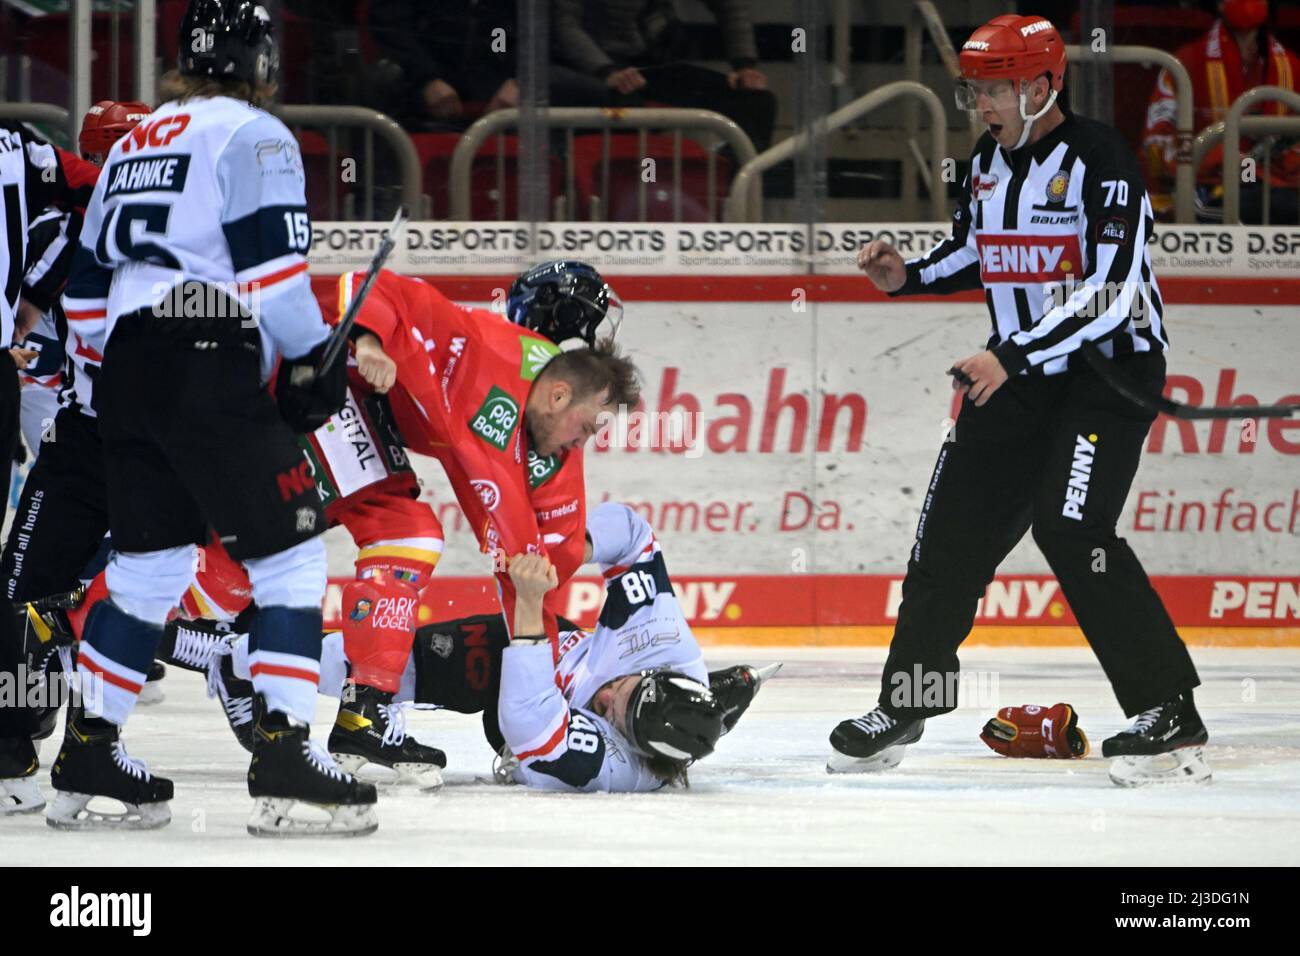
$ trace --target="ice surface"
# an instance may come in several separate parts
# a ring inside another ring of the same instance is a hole
[[[641,795],[556,795],[494,785],[478,718],[440,712],[412,712],[408,726],[421,738],[448,751],[447,786],[433,794],[390,788],[380,794],[378,834],[355,840],[274,841],[251,838],[243,829],[252,805],[243,781],[248,762],[197,675],[169,670],[164,703],[137,711],[124,736],[131,753],[176,782],[172,824],[152,833],[77,834],[51,831],[39,815],[0,820],[0,855],[7,864],[310,864],[428,864],[966,864],[1195,865],[1300,863],[1300,650],[1193,649],[1204,683],[1196,697],[1212,738],[1206,754],[1215,776],[1209,787],[1127,791],[1109,784],[1100,739],[1127,725],[1095,660],[1085,650],[972,648],[962,652],[965,673],[985,676],[964,686],[986,699],[928,724],[924,741],[910,748],[900,768],[885,775],[831,776],[824,771],[828,733],[839,720],[869,710],[877,692],[884,649],[719,647],[708,652],[709,663],[787,661],[719,751],[691,771],[691,790]],[[976,737],[998,705],[1073,703],[1097,753],[1083,761],[1014,761],[995,756]],[[321,697],[315,734],[323,743],[336,705]],[[58,737],[44,742],[41,781],[49,798],[48,771]]]

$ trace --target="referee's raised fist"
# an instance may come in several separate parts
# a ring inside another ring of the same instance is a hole
[[[882,240],[874,240],[859,251],[857,262],[858,268],[868,276],[878,289],[887,292],[894,292],[903,286],[906,280],[906,270],[903,258],[892,245]]]

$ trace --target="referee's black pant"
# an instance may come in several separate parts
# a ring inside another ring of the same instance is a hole
[[[21,632],[17,626],[11,604],[0,595],[0,680],[13,687],[15,698],[0,705],[0,747],[11,757],[6,741],[19,741],[24,749],[29,746],[23,740],[34,730],[34,715],[32,709],[25,706],[27,685],[19,679],[19,667],[24,658]],[[20,389],[17,370],[7,349],[0,349],[0,517],[8,504],[11,465],[20,437]]]
[[[982,408],[966,399],[956,425],[940,452],[926,494],[902,592],[902,602],[883,676],[880,706],[894,717],[928,717],[956,709],[955,694],[926,695],[924,686],[956,689],[959,666],[956,651],[973,626],[977,604],[1003,558],[1031,530],[1127,716],[1155,706],[1200,683],[1190,657],[1133,551],[1115,532],[1154,415],[1123,399],[1085,367],[1055,376],[1012,376]],[[1125,372],[1153,394],[1161,393],[1164,383],[1164,356],[1140,352],[1119,360]]]

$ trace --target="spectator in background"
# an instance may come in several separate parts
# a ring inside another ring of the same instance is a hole
[[[1280,43],[1267,28],[1268,0],[1219,0],[1219,17],[1205,37],[1178,50],[1177,57],[1188,70],[1193,82],[1196,132],[1225,118],[1235,99],[1254,86],[1275,85],[1294,90],[1300,59]],[[1269,154],[1270,224],[1300,223],[1300,147],[1290,140],[1265,137],[1252,142],[1242,139],[1242,156],[1255,156],[1259,178],[1256,183],[1243,183],[1241,194],[1242,220],[1248,223],[1262,223],[1264,157]],[[1150,102],[1143,142],[1151,199],[1157,215],[1168,220],[1172,214],[1176,151],[1175,89],[1168,71],[1161,70]],[[1198,173],[1197,216],[1202,221],[1222,221],[1222,148],[1216,147],[1208,153]],[[1289,111],[1281,104],[1269,102],[1254,112],[1286,116]]]
[[[632,107],[655,101],[673,106],[712,109],[734,120],[747,133],[760,153],[771,144],[776,102],[763,73],[756,68],[757,53],[747,0],[705,0],[721,26],[725,56],[733,68],[727,74],[680,61],[682,26],[671,0],[553,0],[551,30],[557,63],[551,66],[551,105]]]
[[[397,111],[404,119],[456,124],[485,112],[518,106],[519,90],[515,77],[514,40],[516,13],[514,0],[371,0],[369,7],[369,31],[384,57],[400,68],[400,76],[393,78],[399,103]],[[504,36],[493,31],[505,30]]]

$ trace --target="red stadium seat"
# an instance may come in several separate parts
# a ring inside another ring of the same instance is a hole
[[[518,138],[512,135],[501,137],[494,136],[485,141],[474,159],[471,170],[471,218],[478,220],[516,219],[518,208]],[[432,200],[432,217],[444,218],[450,215],[449,179],[452,154],[461,134],[453,132],[440,133],[415,133],[410,136],[419,154],[423,173],[423,190]],[[555,157],[551,157],[550,166],[551,196],[561,187],[560,163]],[[498,215],[497,153],[499,147],[503,164],[502,215]]]
[[[1129,7],[1115,7],[1112,45],[1148,46],[1172,52],[1205,35],[1215,20],[1214,16],[1204,11],[1142,5]],[[1135,148],[1140,142],[1145,125],[1147,106],[1158,72],[1158,68],[1134,64],[1116,64],[1113,69],[1113,88],[1115,92],[1114,124]],[[1090,37],[1080,37],[1080,16],[1077,12],[1070,21],[1070,33],[1081,44],[1089,44]]]
[[[576,136],[574,142],[575,187],[578,199],[575,218],[589,218],[593,196],[601,198],[601,218],[611,221],[635,221],[639,219],[639,198],[644,158],[655,159],[655,181],[647,184],[646,216],[649,221],[672,221],[675,187],[673,176],[673,136],[659,134],[647,135],[644,152],[637,134],[624,133],[610,136],[609,196],[602,196],[602,135]],[[717,215],[709,216],[707,152],[693,140],[683,135],[681,171],[681,217],[683,221],[708,221]],[[716,161],[717,185],[715,189],[715,206],[720,206],[730,179],[731,162],[719,156]]]
[[[313,221],[325,221],[344,217],[343,204],[347,189],[343,182],[337,162],[348,151],[340,146],[334,158],[336,165],[331,168],[328,139],[320,133],[309,129],[297,129],[296,133],[303,159],[309,215]],[[330,215],[330,204],[331,192],[334,196],[337,212],[336,216]]]

